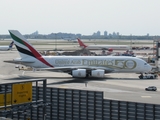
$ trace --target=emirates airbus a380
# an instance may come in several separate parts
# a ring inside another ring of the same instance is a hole
[[[20,58],[17,58],[12,61],[3,61],[5,62],[16,63],[20,63],[26,66],[29,66],[36,69],[43,69],[52,71],[57,72],[64,72],[69,74],[73,77],[81,77],[83,78],[91,76],[96,77],[104,77],[105,74],[113,72],[124,73],[128,72],[129,73],[146,73],[151,71],[152,67],[147,63],[143,60],[135,57],[119,56],[43,56],[22,36],[19,31],[15,30],[9,30],[9,32],[14,41],[16,47],[20,55]]]

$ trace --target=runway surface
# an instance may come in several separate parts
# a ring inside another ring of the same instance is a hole
[[[16,81],[21,81],[30,79],[45,78],[47,79],[47,86],[52,87],[64,88],[69,89],[93,90],[99,91],[103,91],[104,93],[104,98],[107,99],[138,102],[160,104],[160,81],[158,77],[158,79],[146,80],[141,80],[137,77],[140,75],[136,74],[126,73],[127,74],[117,73],[106,74],[106,78],[93,78],[85,79],[81,78],[81,79],[77,78],[73,78],[69,75],[65,73],[60,73],[44,71],[36,71],[38,72],[26,71],[25,76],[21,76],[22,72],[15,68],[15,64],[4,63],[3,61],[6,60],[11,60],[15,58],[18,58],[19,56],[18,52],[15,50],[13,51],[0,51],[0,83],[6,83]],[[157,87],[158,90],[155,92],[149,91],[145,91],[145,88],[152,85]]]

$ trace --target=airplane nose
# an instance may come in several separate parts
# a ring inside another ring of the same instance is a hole
[[[148,71],[149,73],[152,69],[152,66],[150,65],[148,65]]]

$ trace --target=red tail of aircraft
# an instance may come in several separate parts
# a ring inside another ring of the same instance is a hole
[[[78,38],[77,37],[78,41],[78,42],[80,46],[81,47],[86,48],[88,46],[86,45]]]

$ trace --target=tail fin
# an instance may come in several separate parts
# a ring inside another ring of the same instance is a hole
[[[40,61],[48,66],[53,67],[52,65],[45,60],[39,52],[35,49],[34,48],[26,39],[27,38],[24,38],[20,32],[16,30],[9,30],[9,32],[11,36],[14,41],[14,43],[22,59],[25,58],[30,58],[32,57]]]
[[[34,49],[32,45],[26,40],[27,39],[23,37],[19,31],[15,30],[9,30],[9,32],[11,36],[14,41],[14,43],[17,49],[18,50],[21,57],[21,58],[32,57],[30,56],[35,57],[38,58],[36,57],[41,57],[40,53]]]
[[[81,47],[86,48],[88,46],[86,45],[78,38],[77,37],[78,41],[78,42],[80,46]]]
[[[9,46],[9,50],[12,49],[13,45],[14,45],[14,41],[12,41]]]

